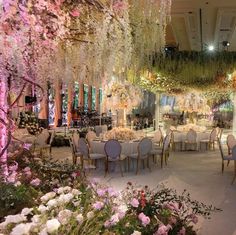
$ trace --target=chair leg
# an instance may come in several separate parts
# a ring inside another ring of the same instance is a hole
[[[108,160],[104,160],[105,166],[105,176],[103,177],[106,177],[109,172],[109,161]]]
[[[163,168],[163,160],[164,154],[161,154],[161,168]]]
[[[224,171],[224,160],[222,160],[222,175]]]
[[[145,159],[142,160],[143,165],[143,169],[145,169]]]
[[[139,159],[137,159],[136,174],[137,175],[138,174],[139,166]]]
[[[236,159],[234,162],[234,176],[231,184],[233,184],[235,180],[236,176]]]
[[[151,172],[150,162],[149,161],[149,156],[147,159],[147,166]]]
[[[122,168],[121,161],[119,161],[119,165],[122,178],[123,177],[123,173]]]
[[[168,154],[166,152],[165,154],[165,164],[167,167],[167,158]]]
[[[130,158],[128,156],[128,171],[130,171]]]
[[[229,166],[230,162],[230,160],[228,160],[227,164],[227,168]]]

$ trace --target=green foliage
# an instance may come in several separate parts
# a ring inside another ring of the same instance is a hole
[[[30,186],[24,185],[23,184],[16,186],[13,184],[7,184],[2,182],[1,184],[0,182],[0,219],[9,214],[15,214],[21,211],[23,208],[35,206],[36,202],[36,197],[37,199],[38,194],[37,190],[36,190]]]

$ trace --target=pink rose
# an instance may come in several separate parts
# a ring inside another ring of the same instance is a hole
[[[186,230],[183,226],[182,228],[178,233],[177,235],[185,235],[186,234]]]
[[[154,235],[168,235],[168,231],[172,228],[170,225],[165,226],[163,223],[162,225],[160,225],[158,229],[155,233]]]
[[[39,186],[41,182],[41,180],[37,178],[35,179],[34,179],[29,183],[34,186]]]
[[[135,198],[133,198],[130,204],[134,207],[137,208],[139,205],[139,201]]]
[[[138,216],[139,220],[141,221],[143,226],[146,227],[150,222],[150,218],[143,213],[140,213]]]
[[[78,9],[74,9],[69,13],[74,17],[79,17],[80,15],[80,13]]]

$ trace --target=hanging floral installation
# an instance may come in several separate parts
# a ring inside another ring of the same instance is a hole
[[[106,98],[105,103],[106,101],[106,107],[107,107],[113,111],[120,109],[126,109],[127,112],[131,112],[133,108],[137,107],[141,102],[143,97],[143,96],[142,92],[140,88],[129,83],[130,82],[111,81],[105,88],[105,94]]]
[[[155,58],[152,69],[148,70],[151,72],[143,72],[136,81],[138,83],[145,88],[155,91],[161,90],[170,93],[185,93],[185,92],[193,89],[201,91],[205,91],[217,88],[218,91],[234,90],[234,76],[230,78],[229,74],[232,74],[236,68],[236,54],[233,52],[224,51],[222,52],[211,54],[204,52],[177,52],[170,55],[160,55]]]

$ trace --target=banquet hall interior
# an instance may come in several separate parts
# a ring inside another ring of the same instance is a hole
[[[0,5],[0,212],[0,234],[21,235],[37,234],[120,235],[236,235],[236,132],[236,0],[42,0],[1,0]]]

